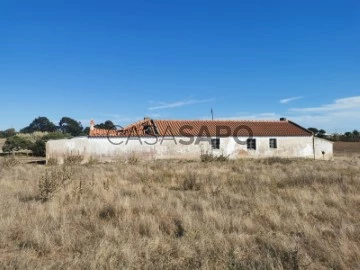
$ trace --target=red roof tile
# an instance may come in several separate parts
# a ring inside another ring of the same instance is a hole
[[[300,126],[293,122],[285,120],[284,121],[230,120],[156,120],[146,119],[130,125],[121,130],[109,130],[93,128],[90,132],[89,137],[116,137],[139,136],[210,136],[214,137],[241,136],[309,136],[313,135],[310,131]]]

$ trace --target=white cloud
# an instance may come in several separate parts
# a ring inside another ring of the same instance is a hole
[[[293,108],[288,111],[288,118],[306,127],[312,126],[325,129],[330,132],[340,132],[349,131],[355,129],[359,129],[360,117],[360,96],[353,96],[355,97],[350,97],[338,99],[334,100],[332,103],[320,105],[317,107]]]
[[[156,105],[152,106],[147,109],[152,110],[156,110],[172,108],[180,107],[197,104],[211,102],[215,100],[216,99],[212,98],[210,99],[205,99],[201,100],[195,99],[186,100],[173,102],[170,103],[160,102]]]
[[[337,99],[328,104],[321,104],[316,107],[292,108],[286,111],[281,112],[249,113],[243,112],[227,117],[217,117],[215,113],[215,119],[222,120],[228,119],[231,120],[277,120],[281,117],[284,117],[306,128],[311,127],[322,128],[329,132],[340,132],[351,131],[355,129],[360,129],[360,96],[354,96],[345,98]],[[202,118],[203,119],[211,119],[210,115]]]
[[[298,97],[293,97],[282,99],[279,101],[281,104],[288,104],[290,102],[304,98],[301,96],[296,96]]]
[[[322,105],[318,107],[299,108],[295,108],[291,109],[291,111],[298,112],[322,112],[339,111],[360,108],[360,96],[353,96],[355,97],[351,97],[339,99],[335,100],[333,103]]]

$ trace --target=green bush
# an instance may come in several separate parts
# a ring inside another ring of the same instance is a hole
[[[30,150],[31,150],[34,156],[45,157],[46,155],[46,144],[44,140],[37,140],[32,146]]]
[[[3,144],[2,151],[5,152],[10,152],[24,150],[31,149],[33,143],[29,140],[15,135],[6,139],[4,146]]]
[[[42,137],[42,139],[37,140],[32,146],[30,149],[33,153],[33,155],[38,156],[45,157],[46,155],[46,142],[50,140],[55,140],[69,138],[72,136],[70,134],[66,134],[59,132],[52,132],[54,133],[49,133]]]

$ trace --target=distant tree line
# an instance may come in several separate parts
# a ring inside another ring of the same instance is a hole
[[[332,141],[336,141],[355,142],[360,142],[360,135],[358,130],[349,131],[342,134],[336,134],[338,133],[331,134],[327,134],[325,130],[323,129],[317,130],[319,129],[315,128],[311,127],[312,128],[308,128],[308,130],[312,131],[314,135],[321,138],[325,138]]]
[[[0,138],[7,138],[2,148],[2,151],[8,153],[23,150],[31,150],[34,156],[46,156],[46,143],[48,140],[52,140],[68,138],[80,136],[88,136],[91,127],[83,127],[81,123],[69,117],[62,117],[57,126],[46,117],[38,117],[32,121],[29,125],[23,128],[18,132],[14,129],[8,129],[4,131],[0,131]],[[96,125],[97,128],[111,128],[115,125],[111,121],[107,120],[106,122]],[[32,140],[23,135],[34,134],[37,132],[41,134],[39,138]]]

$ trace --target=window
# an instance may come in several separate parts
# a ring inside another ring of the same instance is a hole
[[[270,148],[277,148],[277,139],[273,138],[272,138],[270,139],[269,140],[269,144]]]
[[[256,150],[256,139],[248,139],[247,142],[247,149],[251,149]]]
[[[211,143],[212,149],[220,149],[220,139],[218,138],[214,139],[211,139]]]

